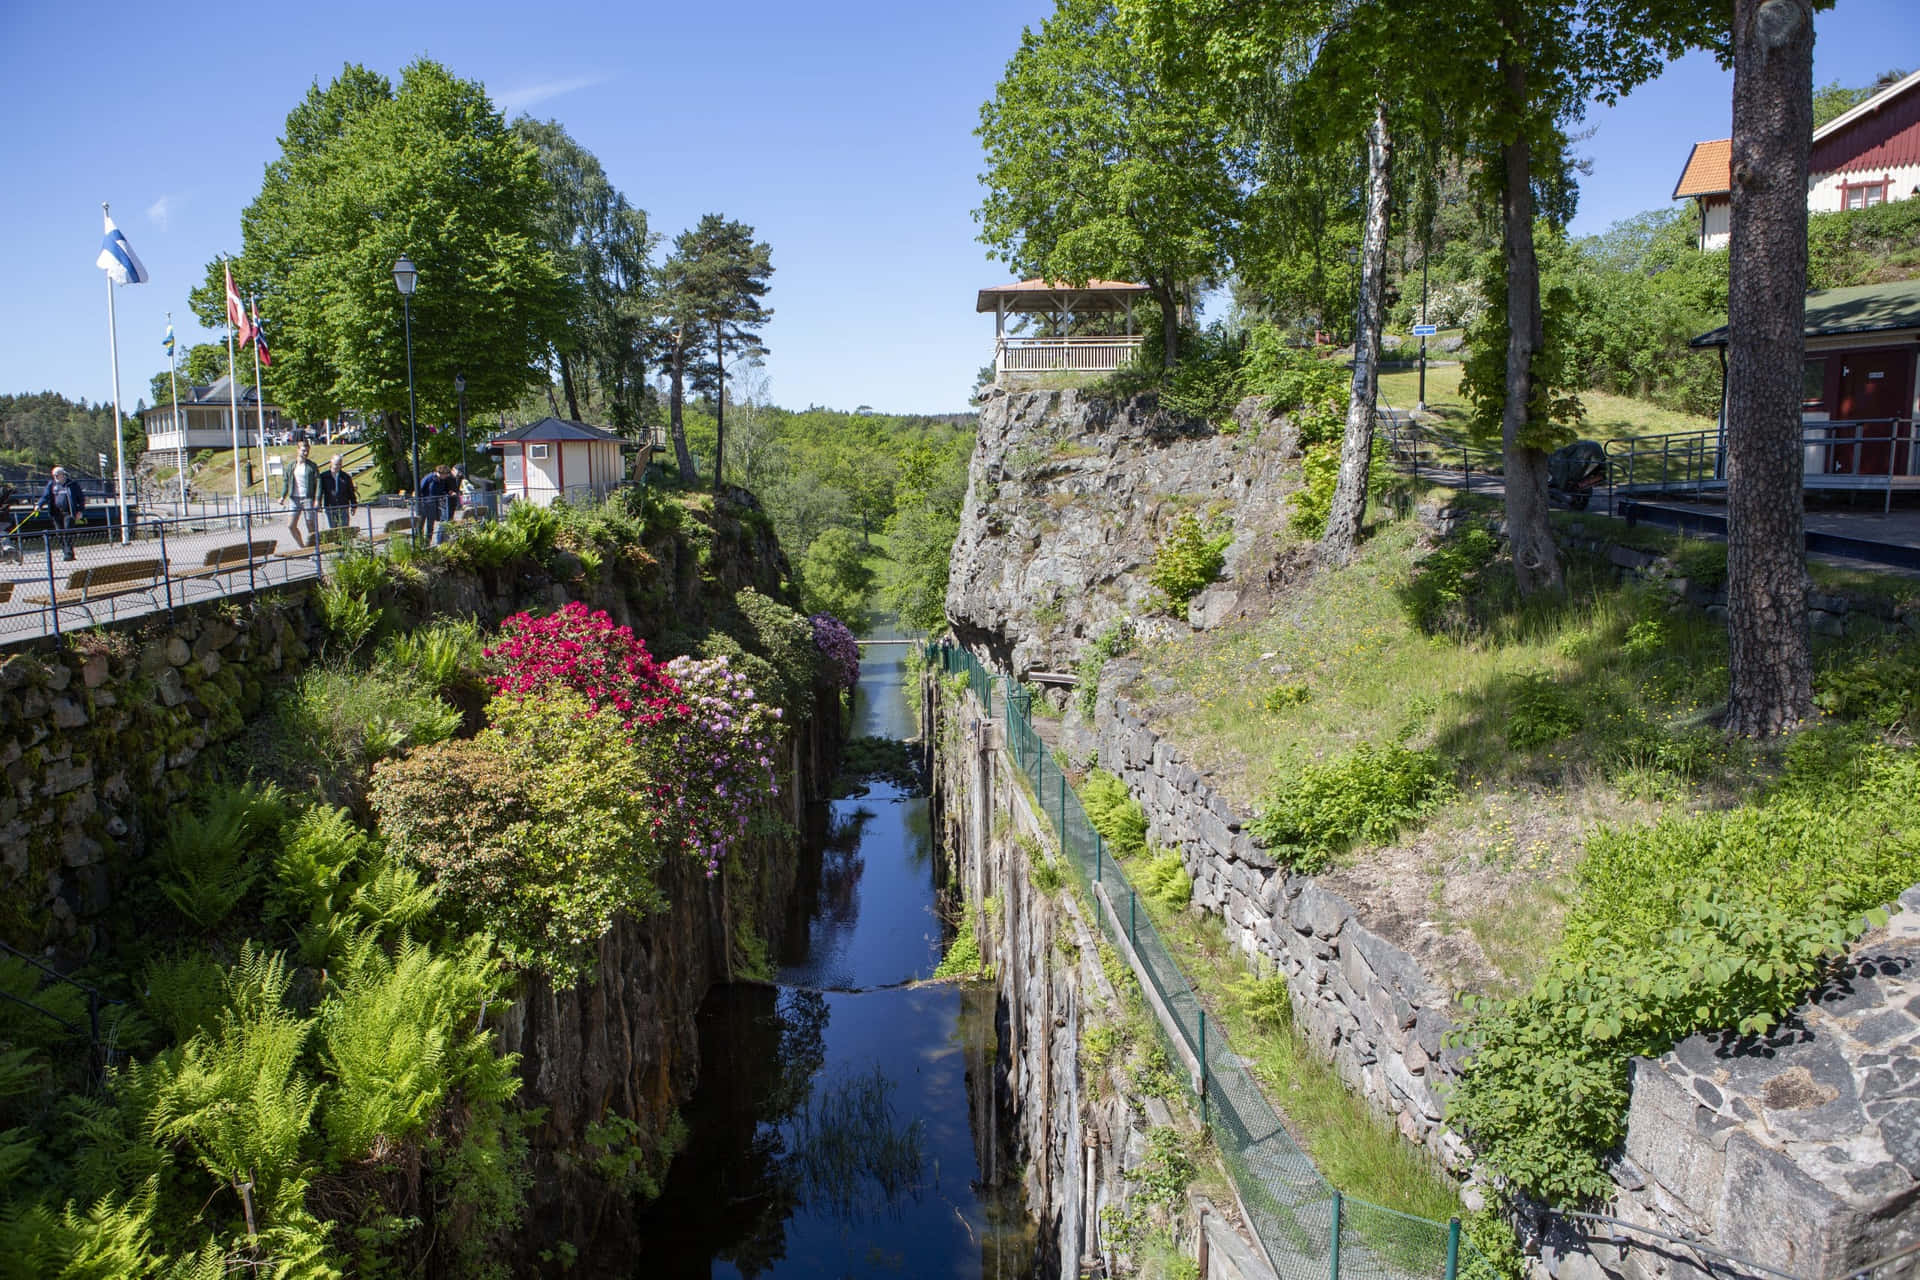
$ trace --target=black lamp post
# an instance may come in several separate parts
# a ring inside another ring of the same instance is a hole
[[[461,450],[461,463],[463,475],[468,471],[468,460],[467,439],[465,423],[464,397],[467,383],[463,373],[457,373],[454,382],[458,400],[458,427]]]
[[[393,274],[397,289],[403,298],[409,395],[409,413],[411,452],[411,470],[415,515],[413,523],[414,535],[417,541],[420,510],[419,497],[420,481],[417,430],[417,417],[411,344],[410,302],[417,285],[417,271],[410,259],[403,254],[394,265]]]

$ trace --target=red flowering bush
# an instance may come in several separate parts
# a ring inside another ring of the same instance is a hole
[[[506,619],[502,625],[503,640],[485,651],[501,671],[489,679],[495,694],[545,694],[560,688],[579,694],[593,711],[611,706],[629,729],[659,723],[668,713],[685,714],[686,708],[678,703],[678,689],[628,626],[615,626],[606,611],[591,611],[575,600],[545,618],[522,612]]]
[[[826,613],[816,613],[810,617],[815,643],[825,660],[829,677],[838,687],[850,689],[857,684],[860,668],[858,644],[851,630],[834,615]]]

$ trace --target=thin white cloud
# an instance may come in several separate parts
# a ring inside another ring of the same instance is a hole
[[[168,195],[162,195],[146,208],[146,217],[162,230],[167,229],[169,216],[173,209],[175,197]]]
[[[504,91],[495,95],[496,105],[504,112],[523,110],[541,102],[569,93],[599,85],[608,79],[604,76],[592,76],[542,82]]]

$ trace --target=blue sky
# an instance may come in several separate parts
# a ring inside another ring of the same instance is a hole
[[[991,321],[972,312],[974,290],[1008,277],[974,238],[980,152],[971,130],[1023,28],[1049,13],[1051,0],[970,0],[967,4],[815,3],[656,4],[342,3],[313,7],[251,6],[205,21],[164,5],[83,6],[0,0],[0,165],[9,195],[0,202],[0,391],[53,389],[99,401],[111,395],[102,276],[94,267],[102,199],[153,274],[152,283],[118,291],[123,394],[130,409],[164,362],[158,343],[169,309],[184,341],[196,338],[185,293],[218,251],[239,248],[239,211],[255,194],[287,111],[310,86],[354,60],[390,74],[424,54],[484,83],[507,112],[558,118],[669,237],[711,211],[751,223],[774,250],[771,392],[777,403],[910,412],[964,409],[975,371],[990,357]],[[1729,132],[1730,73],[1695,55],[1612,110],[1594,110],[1582,152],[1593,159],[1574,230],[1583,233],[1665,203],[1691,141]],[[1859,83],[1888,68],[1920,66],[1920,0],[1845,0],[1819,19],[1815,80]],[[111,29],[113,56],[102,53],[102,30]]]

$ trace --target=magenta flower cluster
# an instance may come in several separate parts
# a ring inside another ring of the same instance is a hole
[[[826,660],[829,678],[840,687],[850,689],[858,682],[860,663],[858,644],[851,630],[834,615],[818,612],[810,617],[816,645]]]
[[[704,660],[681,657],[667,664],[666,672],[679,689],[688,713],[671,721],[673,740],[663,762],[662,812],[689,852],[703,863],[710,877],[717,871],[720,860],[746,832],[753,807],[779,793],[773,765],[782,711],[759,703],[748,677],[730,667],[725,656]]]
[[[611,706],[629,729],[656,724],[669,714],[685,715],[687,709],[676,701],[677,689],[629,627],[615,626],[606,611],[590,611],[576,600],[544,618],[524,612],[508,617],[502,624],[503,640],[484,652],[499,668],[491,680],[495,693],[526,695],[560,685],[580,694],[595,711]]]
[[[759,703],[748,677],[730,667],[725,657],[703,660],[681,658],[659,665],[629,628],[615,626],[608,615],[575,602],[544,618],[521,612],[502,623],[503,640],[485,651],[498,667],[490,682],[498,696],[540,699],[562,689],[581,695],[595,715],[616,714],[652,779],[646,789],[653,835],[664,851],[678,847],[699,860],[712,877],[721,859],[746,832],[753,809],[778,794],[774,764],[782,711]]]

